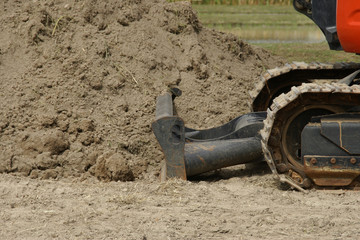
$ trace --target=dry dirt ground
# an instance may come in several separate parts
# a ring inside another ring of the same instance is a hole
[[[252,171],[239,166],[211,173],[187,182],[174,180],[163,183],[159,181],[160,164],[163,156],[150,127],[154,117],[156,96],[170,87],[179,87],[184,95],[175,100],[179,112],[189,127],[202,128],[222,124],[247,111],[247,92],[265,69],[283,64],[282,60],[261,49],[253,47],[233,36],[204,28],[188,3],[171,3],[161,0],[33,0],[29,1],[3,0],[0,6],[0,239],[280,239],[356,239],[360,234],[360,221],[357,209],[360,200],[358,192],[329,192],[315,191],[305,194],[287,189],[277,183],[269,173],[266,166]]]
[[[4,174],[0,175],[0,239],[168,239],[358,239],[360,235],[360,218],[358,212],[359,192],[336,192],[312,191],[307,194],[295,191],[281,190],[270,175],[259,172],[251,174],[241,169],[224,170],[213,177],[191,182],[178,180],[161,183],[157,181],[115,182],[104,182],[93,179],[81,182],[77,179],[68,178],[60,181],[23,178]]]

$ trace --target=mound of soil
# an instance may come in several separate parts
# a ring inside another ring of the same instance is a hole
[[[234,36],[207,29],[201,26],[196,14],[187,2],[171,3],[161,0],[85,0],[20,1],[4,0],[0,8],[0,173],[14,173],[35,178],[59,178],[71,176],[94,176],[105,181],[114,180],[128,181],[140,178],[155,178],[159,173],[159,163],[163,158],[162,153],[151,130],[151,123],[154,118],[156,96],[171,86],[178,86],[184,94],[176,100],[179,115],[192,127],[211,127],[228,121],[238,115],[247,112],[247,92],[264,69],[279,65],[280,61],[261,49],[253,48]]]

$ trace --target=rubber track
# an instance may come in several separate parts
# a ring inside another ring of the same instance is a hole
[[[269,81],[273,78],[286,73],[296,70],[305,70],[338,69],[353,69],[355,70],[360,69],[360,63],[356,63],[352,62],[346,63],[341,62],[332,64],[326,63],[319,63],[315,62],[311,63],[299,62],[291,62],[293,63],[288,63],[281,67],[273,68],[275,69],[268,70],[260,77],[260,81],[256,83],[253,90],[249,91],[250,99],[251,103],[257,98],[262,89],[266,86],[268,81]],[[252,104],[250,106],[252,110]]]
[[[267,112],[267,117],[264,123],[264,128],[260,132],[262,140],[261,141],[264,157],[268,164],[271,170],[279,179],[282,182],[290,184],[293,187],[301,191],[305,192],[305,190],[297,183],[292,179],[284,174],[279,174],[276,168],[275,163],[272,156],[271,151],[268,146],[268,141],[272,131],[273,125],[277,115],[277,112],[299,97],[305,93],[338,93],[355,94],[360,97],[360,85],[347,86],[349,85],[335,83],[325,84],[305,83],[300,86],[291,88],[291,91],[285,94],[282,94],[276,98],[270,108]]]

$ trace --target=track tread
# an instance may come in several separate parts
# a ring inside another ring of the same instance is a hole
[[[302,70],[309,70],[314,69],[318,70],[335,69],[360,69],[360,63],[350,62],[338,62],[333,64],[329,63],[323,63],[315,62],[311,63],[299,62],[294,61],[294,62],[284,64],[284,66],[268,70],[263,74],[261,75],[260,80],[255,83],[253,89],[249,91],[250,101],[248,105],[251,106],[251,110],[253,110],[252,108],[254,100],[256,99],[262,90],[272,78],[297,70],[297,71]]]
[[[264,157],[269,166],[271,170],[281,181],[289,184],[293,187],[301,191],[305,191],[299,184],[284,174],[279,174],[276,167],[273,157],[271,153],[271,149],[269,148],[268,143],[273,127],[276,116],[278,112],[290,103],[302,95],[302,94],[311,92],[314,93],[345,93],[356,94],[360,96],[360,86],[358,85],[349,86],[345,84],[331,83],[322,84],[310,83],[305,83],[300,86],[296,87],[292,87],[290,91],[286,94],[282,94],[276,98],[271,106],[267,111],[268,114],[266,119],[264,121],[264,128],[260,131],[261,139],[261,144],[263,149]],[[304,66],[302,63],[300,66]]]

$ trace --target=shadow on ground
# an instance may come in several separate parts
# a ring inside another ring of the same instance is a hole
[[[254,176],[261,176],[269,174],[271,174],[271,171],[265,161],[261,161],[263,162],[252,163],[246,164],[220,169],[206,173],[201,174],[201,175],[191,177],[190,176],[188,180],[195,182],[202,181],[215,182],[220,180],[224,180],[236,177],[239,178],[249,177]]]

